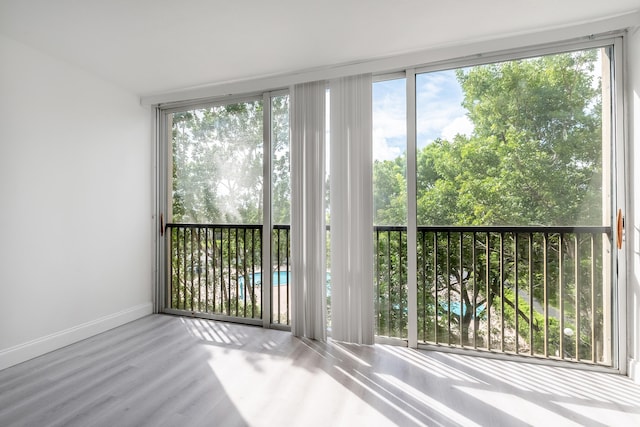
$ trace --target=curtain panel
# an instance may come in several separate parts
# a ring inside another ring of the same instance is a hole
[[[363,344],[374,344],[374,312],[373,277],[373,201],[372,178],[372,79],[370,74],[337,79],[330,82],[330,113],[331,136],[330,159],[330,204],[332,337],[337,340]]]
[[[293,86],[291,90],[290,118],[291,140],[291,178],[292,182],[291,205],[291,261],[292,267],[291,314],[292,335],[324,341],[326,337],[326,246],[325,193],[325,126],[326,82],[313,82]]]

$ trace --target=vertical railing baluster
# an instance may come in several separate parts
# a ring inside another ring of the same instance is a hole
[[[260,272],[262,271],[262,247],[263,243],[262,230],[258,229],[255,232],[257,240],[255,247],[254,252],[258,261],[254,267],[253,273],[254,291],[254,305],[256,305],[257,315],[258,318],[263,318],[264,308],[264,303],[262,289],[263,284],[261,279],[261,281],[256,294],[256,269],[255,271],[256,265]],[[271,245],[272,233],[269,233],[268,242],[267,244]],[[271,269],[271,261],[269,265]],[[272,259],[270,257],[270,262]],[[269,310],[270,312],[273,310]]]
[[[415,250],[416,254],[416,315],[416,321],[417,339],[420,340],[421,314],[421,289],[424,289],[423,284],[423,280],[421,272],[421,247],[420,232],[416,228],[416,241],[415,239],[416,246]]]
[[[486,303],[487,329],[487,349],[491,351],[491,315],[492,295],[490,279],[491,262],[490,243],[490,233],[488,230],[485,237],[486,241],[485,250],[485,269]]]
[[[189,228],[189,253],[190,257],[189,261],[190,265],[189,275],[190,289],[190,299],[189,297],[190,303],[190,311],[194,312],[194,274],[195,270],[194,265],[194,233],[192,228]]]
[[[208,229],[207,237],[209,249],[207,251],[210,259],[207,264],[207,271],[209,271],[209,262],[211,265],[211,270],[207,284],[208,301],[207,304],[207,313],[215,312],[214,294],[215,290],[215,228],[212,227]]]
[[[226,295],[227,280],[225,278],[227,274],[227,267],[225,261],[225,256],[226,244],[225,235],[226,231],[224,227],[220,227],[219,231],[220,233],[219,253],[220,261],[220,282],[218,291],[219,297],[219,307],[216,311],[219,313],[225,313],[226,309],[225,295]]]
[[[184,302],[186,310],[186,303],[189,302],[191,294],[191,284],[193,269],[189,268],[191,264],[192,258],[189,257],[193,246],[189,244],[191,237],[191,229],[187,228],[185,230],[185,249],[186,247],[185,256],[186,265],[185,268],[185,300]]]
[[[245,276],[244,288],[245,300],[245,317],[253,318],[253,305],[254,307],[253,299],[252,284],[254,281],[254,277],[251,272],[255,263],[254,249],[251,243],[252,243],[254,230],[252,227],[244,230],[244,239],[243,241],[245,257],[246,257],[244,266]],[[247,229],[249,233],[247,237]]]
[[[388,305],[387,336],[392,336],[391,332],[392,322],[392,317],[391,308],[392,310],[391,287],[392,283],[391,278],[391,271],[392,267],[391,256],[391,238],[390,231],[387,231],[387,249],[388,271],[387,270],[388,278],[387,286],[388,296]]]
[[[519,352],[519,294],[518,292],[519,290],[518,284],[519,278],[518,272],[519,274],[518,265],[519,261],[518,254],[518,238],[519,236],[517,232],[514,232],[514,308],[515,316],[514,314],[515,324],[515,353],[518,354]]]
[[[402,231],[398,231],[399,240],[398,255],[398,266],[399,278],[398,282],[399,286],[399,296],[398,313],[399,323],[398,336],[402,338],[404,337],[403,332],[403,315],[404,311],[403,296],[402,265],[402,255],[403,251],[402,244]]]
[[[500,303],[501,317],[500,321],[501,327],[500,329],[501,333],[501,351],[504,352],[505,350],[505,341],[504,337],[505,329],[505,320],[504,287],[505,277],[504,254],[504,232],[500,232],[500,254],[499,267],[500,273]]]
[[[580,271],[579,264],[580,266],[580,250],[579,252],[580,242],[579,235],[577,232],[574,236],[574,270],[575,292],[575,301],[574,303],[575,307],[574,311],[575,333],[575,360],[580,361],[580,327],[580,297],[581,289],[580,291],[581,282],[579,277]]]
[[[220,244],[218,245],[216,235],[216,229],[214,226],[213,231],[213,290],[212,300],[213,306],[213,312],[216,313],[218,312],[218,301],[216,297],[217,292],[218,288],[218,282],[222,283],[224,274],[224,270],[222,268],[218,269],[218,264],[216,260],[218,255],[218,251],[216,250],[219,246],[222,247],[222,237],[220,240]],[[220,252],[220,259],[222,262],[222,252]],[[222,236],[222,230],[219,230],[220,236]],[[217,269],[218,274],[215,273]]]
[[[559,324],[559,355],[560,359],[564,359],[564,323],[564,286],[565,282],[564,277],[563,254],[564,234],[560,233],[558,237],[558,290],[560,315]]]
[[[237,318],[239,311],[239,253],[239,248],[238,241],[239,229],[234,227],[235,245],[234,259],[235,267],[235,294],[234,299],[235,311],[235,315]]]
[[[381,293],[380,284],[380,244],[379,240],[380,236],[380,231],[376,227],[375,232],[375,254],[374,258],[375,266],[375,279],[376,291],[375,306],[376,310],[375,311],[377,329],[378,335],[381,331],[381,306],[380,301],[382,297]]]
[[[176,308],[180,309],[181,307],[184,308],[184,301],[186,298],[186,252],[187,250],[185,241],[185,237],[186,229],[181,227],[177,229],[178,233],[178,237],[179,245],[182,246],[179,253],[180,257],[178,261],[179,270],[177,278],[177,285]]]
[[[417,338],[420,339],[420,329],[423,325],[421,319],[421,304],[422,302],[420,297],[422,288],[424,290],[424,282],[422,274],[421,261],[421,253],[422,243],[420,233],[416,228],[416,246],[415,250],[416,254],[416,324],[418,333],[417,334]]]
[[[175,279],[175,283],[172,282],[174,287],[174,293],[172,296],[172,308],[179,309],[180,293],[180,286],[181,274],[182,260],[180,246],[180,228],[176,226],[175,230],[176,256],[175,262],[176,272],[174,279]]]
[[[596,282],[595,278],[596,274],[596,270],[595,266],[596,264],[595,241],[595,235],[591,234],[590,240],[591,262],[591,359],[592,363],[596,363],[597,359],[597,350],[596,311],[597,310],[596,303]]]
[[[219,264],[219,283],[216,283],[216,289],[218,296],[214,303],[214,310],[218,313],[223,313],[224,311],[223,299],[225,286],[225,269],[223,261],[224,257],[224,244],[223,233],[224,231],[222,227],[218,227],[219,238],[218,250]]]
[[[251,228],[250,237],[249,252],[251,255],[251,270],[249,273],[251,281],[251,318],[255,320],[256,314],[256,291],[255,287],[256,279],[256,264],[260,262],[260,255],[256,251],[256,244],[255,235],[257,230]]]
[[[227,226],[227,257],[228,277],[227,286],[228,290],[227,297],[227,315],[231,315],[231,283],[232,275],[231,271],[232,267],[231,254],[231,228]]]
[[[210,229],[206,227],[205,232],[205,289],[205,312],[209,313],[209,239]]]
[[[451,345],[451,258],[450,254],[451,242],[451,234],[448,230],[447,233],[446,261],[447,279],[446,281],[447,285],[447,332],[448,330],[447,341],[448,345]]]
[[[247,293],[248,288],[247,261],[247,238],[246,233],[247,229],[243,227],[242,232],[242,238],[241,240],[242,246],[241,250],[242,254],[242,261],[243,287],[241,293],[243,296],[243,317],[247,317],[247,301],[249,298],[248,291]]]
[[[256,265],[261,265],[261,254],[256,247],[257,244],[256,239],[256,233],[258,233],[258,229],[252,229],[251,234],[251,244],[252,262],[251,266],[252,300],[252,308],[251,317],[253,318],[261,318],[261,315],[257,317],[257,307],[258,303],[255,290],[256,284]],[[260,309],[260,313],[263,311]]]
[[[427,292],[427,283],[425,261],[424,257],[426,246],[425,236],[417,229],[416,236],[417,267],[418,272],[416,280],[417,282],[417,290],[416,288],[417,295],[416,302],[418,313],[417,317],[418,325],[418,338],[422,338],[422,341],[428,341],[426,328],[426,309],[424,303],[424,297]],[[420,334],[420,330],[422,330],[422,335]],[[422,294],[422,300],[420,297]]]
[[[476,327],[477,323],[476,314],[477,316],[476,309],[477,283],[476,248],[476,240],[477,236],[475,230],[472,234],[472,263],[473,285],[471,303],[473,327],[473,348],[476,349],[477,347],[477,329]]]
[[[180,263],[179,240],[179,230],[176,226],[176,228],[171,228],[171,240],[170,245],[174,245],[175,241],[175,258],[170,261],[170,297],[171,299],[170,304],[170,308],[179,308],[177,304],[178,302],[179,284],[178,280],[177,286],[174,292],[174,260],[175,260],[176,273],[176,277],[179,281],[180,271]],[[175,304],[174,301],[174,293],[176,291],[175,298]]]
[[[220,227],[220,277],[221,277],[219,294],[220,296],[220,308],[217,312],[224,313],[225,311],[225,301],[224,297],[226,288],[225,280],[224,279],[225,275],[224,252],[224,241],[225,243],[224,237],[225,229],[222,227]]]
[[[201,241],[201,230],[200,226],[197,230],[197,262],[198,284],[198,311],[202,311],[201,308],[201,289],[202,283],[201,281],[202,277],[201,256],[202,258]]]
[[[529,294],[529,337],[530,355],[534,355],[535,350],[534,335],[534,305],[533,301],[534,293],[534,275],[533,270],[534,266],[533,257],[533,244],[534,234],[529,232],[529,256],[529,276],[528,280],[529,284],[528,288]]]
[[[543,305],[544,315],[544,357],[547,358],[548,356],[548,332],[549,327],[548,292],[548,288],[547,284],[548,280],[548,233],[544,233],[543,236],[543,299],[544,307]]]
[[[458,327],[459,325],[459,338],[460,346],[464,347],[464,338],[465,333],[463,324],[464,310],[465,309],[464,302],[463,294],[465,290],[463,274],[463,233],[461,230],[459,233],[458,273],[458,284],[460,292],[460,299],[459,303],[460,307],[459,320]]]

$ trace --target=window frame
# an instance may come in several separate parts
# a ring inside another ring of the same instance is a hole
[[[526,45],[430,62],[427,55],[415,55],[414,59],[427,61],[410,66],[394,66],[394,60],[388,68],[373,60],[369,65],[374,70],[373,83],[402,77],[406,79],[407,103],[407,211],[408,247],[415,247],[417,202],[416,195],[416,74],[473,66],[587,49],[610,47],[612,51],[611,60],[611,225],[618,208],[625,212],[629,193],[629,181],[630,159],[626,155],[627,127],[624,91],[626,86],[624,71],[624,31],[614,31],[609,33],[541,44]],[[271,136],[270,97],[289,93],[283,86],[285,79],[290,84],[299,83],[301,76],[293,75],[272,80],[276,85],[274,89],[237,95],[216,96],[173,102],[152,104],[152,113],[154,176],[154,214],[153,229],[161,232],[154,232],[156,263],[153,273],[154,287],[154,312],[162,312],[165,300],[166,266],[166,241],[160,236],[167,219],[169,180],[168,138],[170,134],[167,117],[169,113],[191,108],[226,104],[263,98],[264,125],[263,186],[264,207],[271,206]],[[615,236],[611,251],[612,322],[612,368],[625,375],[627,367],[627,310],[626,306],[627,288],[627,248],[623,244],[621,250],[614,250]],[[417,348],[417,261],[415,251],[410,251],[408,255],[409,320],[408,345]],[[321,73],[308,73],[305,78],[310,80],[311,76],[329,78],[352,71],[363,72],[366,64],[358,68],[340,67]],[[271,328],[271,301],[270,297],[263,300],[263,325]],[[271,231],[271,209],[264,209],[263,233]],[[479,47],[497,45],[485,43],[468,49],[453,49],[452,52],[472,52]],[[208,93],[206,89],[200,92],[194,89],[184,94]],[[501,43],[508,45],[527,42],[521,41]],[[246,87],[264,84],[247,82]],[[155,97],[143,97],[143,104]],[[404,62],[410,64],[412,60],[404,58]],[[169,94],[164,99],[176,98]],[[234,84],[230,87],[240,87],[244,85]],[[221,89],[217,88],[213,92],[220,93]]]

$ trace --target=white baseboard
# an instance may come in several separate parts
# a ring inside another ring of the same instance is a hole
[[[629,359],[628,362],[628,369],[627,371],[628,375],[635,383],[640,384],[640,361],[633,359]]]
[[[152,303],[149,302],[123,310],[119,312],[61,331],[6,349],[0,351],[0,370],[7,368],[90,337],[122,325],[150,314],[152,313]]]

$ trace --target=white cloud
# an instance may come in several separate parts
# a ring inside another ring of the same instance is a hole
[[[469,119],[466,115],[455,118],[451,122],[443,128],[441,133],[441,137],[450,141],[453,140],[456,135],[460,134],[470,136],[473,131],[474,127],[473,123]]]
[[[455,75],[454,70],[442,71],[417,75],[416,105],[417,109],[417,134],[418,146],[421,147],[437,138],[449,138],[457,133],[470,134],[473,128],[471,124],[466,117],[467,112],[461,104],[463,97],[462,91]]]
[[[463,94],[453,70],[429,73],[419,75],[416,81],[417,87],[416,95],[417,119],[417,141],[420,148],[437,138],[453,139],[456,134],[470,135],[473,130],[473,125],[467,117],[467,111],[461,105]],[[375,160],[391,160],[402,154],[406,148],[406,97],[404,91],[405,85],[391,82],[387,85],[383,82],[374,90],[373,109],[373,155]]]
[[[385,139],[384,133],[379,130],[374,129],[373,134],[373,156],[374,160],[392,160],[401,155],[404,150],[404,147],[400,147],[392,144],[386,137]]]
[[[386,91],[381,91],[381,94],[374,96],[373,103],[373,156],[375,160],[391,160],[402,154],[405,149],[406,143],[406,99],[403,85],[397,85],[397,90],[391,90],[391,86],[386,85]]]
[[[373,115],[373,129],[374,133],[377,131],[386,138],[404,138],[406,134],[406,119],[404,114],[398,114],[393,111],[375,111]]]

